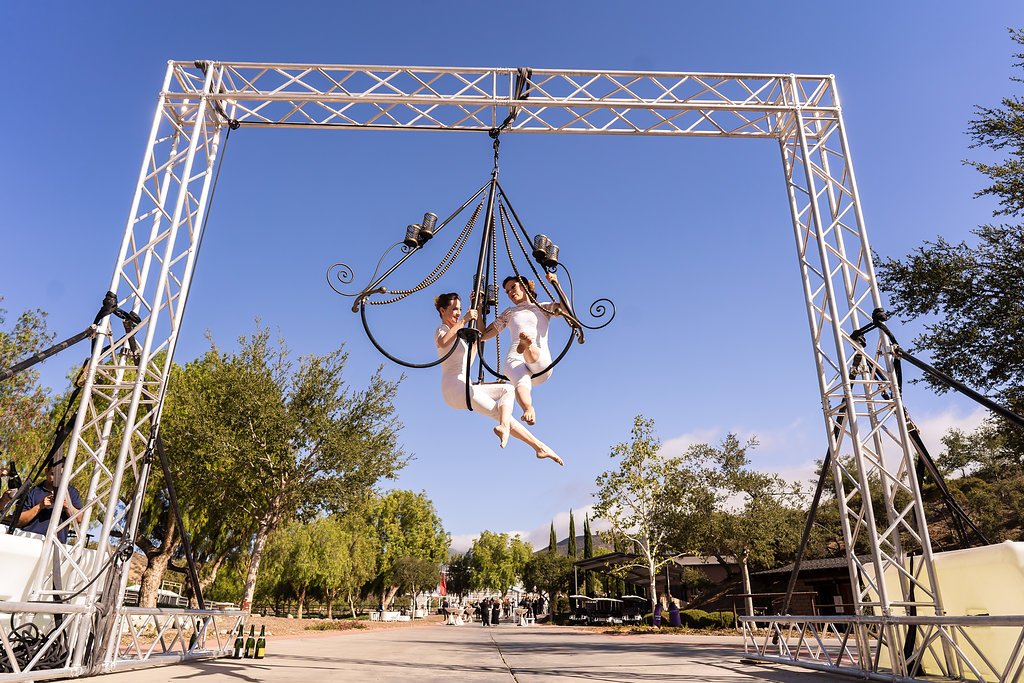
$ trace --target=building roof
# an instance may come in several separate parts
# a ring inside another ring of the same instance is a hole
[[[593,571],[606,573],[629,565],[623,578],[629,583],[640,586],[647,586],[651,582],[647,571],[644,567],[633,564],[641,561],[641,556],[631,553],[612,552],[575,562],[574,567],[579,571]],[[662,581],[667,573],[670,582],[674,584],[682,582],[684,569],[706,566],[721,566],[717,558],[683,555],[672,557],[668,563],[658,570],[657,580]],[[738,564],[737,559],[729,555],[723,558],[727,564]]]
[[[802,561],[800,569],[801,572],[828,570],[838,569],[847,567],[847,557],[841,557],[805,560]],[[785,566],[756,572],[751,575],[764,576],[780,574],[791,574],[796,563],[790,563]],[[861,559],[867,559],[866,556]]]

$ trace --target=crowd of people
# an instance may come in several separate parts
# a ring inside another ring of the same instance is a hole
[[[480,600],[467,602],[463,604],[444,598],[441,603],[439,613],[447,618],[449,614],[462,615],[465,620],[479,620],[482,626],[498,626],[503,620],[509,622],[519,619],[536,619],[545,614],[545,600],[539,596],[525,596],[519,600],[506,596],[504,598],[486,597]]]

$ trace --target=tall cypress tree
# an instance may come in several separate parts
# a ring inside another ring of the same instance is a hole
[[[585,513],[584,528],[584,539],[583,558],[586,559],[593,557],[593,544],[589,520],[589,515]],[[592,597],[597,593],[596,577],[593,571],[585,571],[585,592]]]
[[[553,523],[553,520],[550,527],[548,551],[552,552],[556,552],[557,548],[557,538]]]
[[[574,516],[572,510],[570,510],[568,538],[568,557],[574,562],[577,558],[577,544],[575,527]]]

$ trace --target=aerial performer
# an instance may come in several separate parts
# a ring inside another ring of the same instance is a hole
[[[443,398],[450,407],[462,410],[466,409],[467,365],[467,355],[475,353],[465,339],[459,337],[459,333],[469,322],[477,319],[479,311],[469,310],[463,316],[461,302],[458,293],[445,293],[435,297],[434,304],[442,321],[433,335],[439,358],[445,359],[441,362],[441,385]],[[493,430],[503,449],[507,444],[510,435],[532,447],[538,459],[550,459],[560,465],[565,465],[558,455],[512,416],[516,390],[511,384],[470,383],[469,387],[472,409],[495,419],[499,423]],[[454,353],[448,354],[457,343],[458,347]]]
[[[552,375],[552,358],[548,344],[549,318],[565,314],[563,306],[557,302],[536,302],[536,284],[520,275],[505,277],[502,286],[513,305],[502,312],[483,330],[482,339],[486,340],[499,334],[503,329],[508,328],[511,338],[511,346],[506,358],[504,372],[514,388],[516,399],[523,411],[521,420],[530,425],[536,424],[536,413],[532,400],[532,388],[545,382]],[[556,273],[547,273],[547,280],[557,286],[558,282]]]
[[[549,459],[563,466],[563,460],[524,425],[537,422],[531,389],[548,379],[554,366],[563,359],[573,343],[584,343],[584,329],[596,330],[607,326],[615,316],[614,303],[603,297],[590,304],[590,315],[597,320],[609,315],[600,325],[586,325],[576,314],[571,273],[559,259],[559,246],[544,234],[530,235],[498,182],[498,135],[512,123],[515,113],[511,113],[501,125],[488,131],[493,150],[493,167],[489,179],[443,221],[433,212],[425,212],[422,222],[407,225],[404,238],[385,249],[369,281],[360,291],[349,293],[335,286],[350,284],[355,277],[351,267],[339,261],[328,268],[327,280],[339,295],[354,297],[351,312],[359,314],[367,338],[384,357],[406,368],[424,369],[441,365],[442,398],[450,407],[487,414],[498,424],[492,429],[503,449],[511,436],[531,446],[538,459]],[[370,308],[388,306],[432,287],[456,262],[461,254],[476,253],[472,282],[473,295],[465,313],[458,293],[448,292],[433,299],[441,321],[434,334],[436,358],[426,362],[410,362],[389,352],[373,334],[367,313]],[[438,235],[462,214],[469,217],[448,248],[417,284],[393,286],[386,283],[394,273],[438,243]],[[495,337],[507,327],[513,339],[502,369],[500,345],[496,343],[495,368],[488,364],[483,353],[483,339]],[[569,324],[570,332],[561,351],[554,355],[549,349],[548,328],[552,316],[560,316]],[[513,274],[501,283],[512,305],[490,322],[486,317],[498,307],[498,274],[502,261],[508,264]],[[529,79],[528,69],[518,75],[515,89],[523,98]],[[479,234],[479,250],[466,248],[481,216],[483,228]],[[554,271],[564,269],[570,294],[562,290]],[[537,302],[534,280],[544,289],[551,301]],[[388,267],[390,252],[399,247],[403,255]],[[512,416],[517,400],[522,408],[522,423]],[[484,382],[485,370],[501,382]],[[524,266],[535,275],[535,280],[526,279]],[[473,364],[478,365],[476,382],[471,378]],[[547,273],[545,282],[537,268]],[[548,292],[549,282],[556,292]]]

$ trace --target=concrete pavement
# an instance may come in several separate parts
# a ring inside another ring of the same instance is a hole
[[[833,683],[847,679],[799,669],[743,663],[740,637],[719,637],[644,635],[609,635],[548,626],[515,627],[510,624],[488,629],[478,625],[452,626],[435,624],[409,628],[352,632],[343,634],[269,641],[266,660],[210,660],[111,674],[98,678],[103,683],[147,683],[200,680],[211,683],[250,681],[286,683],[361,681],[387,682],[454,681],[517,683],[568,683],[572,681],[597,681],[604,683],[647,681],[705,681],[716,683],[771,681],[778,683]]]

